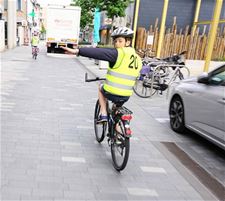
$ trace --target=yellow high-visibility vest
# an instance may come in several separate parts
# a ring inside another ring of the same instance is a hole
[[[133,92],[133,87],[135,83],[137,76],[138,76],[142,66],[142,62],[140,57],[136,54],[135,49],[130,47],[126,47],[122,48],[117,48],[118,53],[118,57],[116,62],[114,66],[111,68],[109,68],[106,76],[106,80],[104,84],[104,90],[112,94],[122,96],[131,96]]]
[[[39,37],[37,36],[33,36],[32,39],[31,43],[33,47],[34,46],[37,46],[39,43]]]

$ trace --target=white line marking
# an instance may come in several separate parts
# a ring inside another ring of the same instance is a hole
[[[59,143],[63,146],[81,146],[81,144],[80,143],[72,142],[63,141]]]
[[[11,105],[13,106],[17,103],[7,102],[2,102],[2,105]]]
[[[81,104],[72,103],[69,105],[73,107],[74,106],[83,107],[85,105]]]
[[[53,99],[53,101],[62,102],[66,100],[63,99]]]
[[[93,126],[77,126],[78,129],[93,129]]]
[[[65,162],[73,162],[82,163],[86,163],[86,162],[85,158],[77,157],[62,157],[62,161]]]
[[[163,123],[167,123],[169,120],[169,118],[155,118],[158,122]]]
[[[165,169],[157,167],[143,166],[140,167],[143,172],[157,173],[161,173],[166,174],[166,173]]]
[[[63,110],[74,110],[74,108],[68,107],[61,107],[58,109]]]
[[[136,188],[127,188],[129,193],[129,194],[139,196],[153,196],[158,197],[158,195],[156,191],[152,189]]]

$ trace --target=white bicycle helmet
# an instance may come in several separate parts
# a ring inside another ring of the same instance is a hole
[[[115,29],[111,35],[112,38],[122,37],[120,36],[127,38],[133,38],[134,32],[134,31],[129,28],[125,27],[117,27],[119,28]]]

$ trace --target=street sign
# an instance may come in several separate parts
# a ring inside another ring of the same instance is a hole
[[[30,15],[31,17],[35,17],[35,12],[33,10],[32,12],[27,15]]]
[[[109,25],[112,24],[112,19],[110,18],[105,18],[104,23],[105,25]]]

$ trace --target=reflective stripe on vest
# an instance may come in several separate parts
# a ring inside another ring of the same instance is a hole
[[[128,86],[126,85],[120,84],[106,80],[105,83],[109,85],[110,86],[119,88],[127,90],[132,90],[132,86]]]
[[[108,70],[107,74],[110,75],[120,78],[131,80],[136,80],[136,76],[128,75],[121,74],[116,72],[110,71]]]

